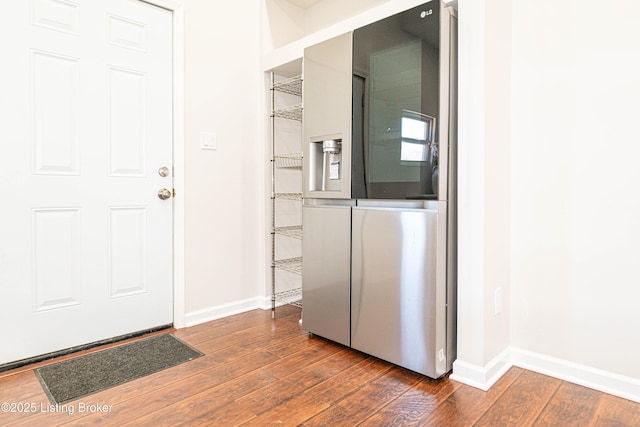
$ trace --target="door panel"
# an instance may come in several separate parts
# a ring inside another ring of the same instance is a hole
[[[81,304],[81,238],[80,209],[34,209],[32,213],[33,235],[32,261],[34,304],[34,311],[41,311]]]
[[[302,326],[305,330],[348,346],[350,342],[350,261],[351,206],[303,206],[303,283],[302,290],[304,305]]]
[[[437,209],[369,208],[354,207],[352,213],[353,230],[352,239],[352,258],[351,343],[353,348],[434,378],[443,374],[444,346],[443,335],[446,325],[442,318],[443,310],[438,310],[444,283],[438,280],[438,229],[439,213]]]
[[[33,78],[32,100],[33,112],[34,165],[36,174],[79,175],[79,167],[79,59],[37,51],[31,51],[31,74]]]
[[[146,156],[144,132],[147,125],[145,118],[145,75],[139,72],[121,69],[114,67],[109,67],[108,76],[108,134],[109,156],[109,175],[113,177],[119,176],[126,177],[145,177]]]
[[[144,24],[132,21],[122,17],[110,15],[108,18],[108,28],[109,42],[114,45],[139,51],[146,52],[146,33]]]
[[[147,292],[148,279],[146,262],[148,257],[146,243],[149,239],[147,232],[147,207],[109,207],[109,252],[108,256],[109,272],[109,288],[111,297],[118,297]]]
[[[3,53],[7,60],[0,83],[3,141],[0,145],[0,192],[5,200],[0,215],[0,313],[4,328],[0,364],[172,323],[172,199],[160,200],[156,194],[160,188],[172,189],[172,177],[160,177],[158,168],[172,166],[172,13],[137,0],[28,0],[6,3],[0,22],[4,38]]]
[[[31,9],[32,24],[55,30],[66,32],[77,35],[79,30],[79,16],[80,8],[78,4],[71,2],[64,2],[56,0],[32,0]]]

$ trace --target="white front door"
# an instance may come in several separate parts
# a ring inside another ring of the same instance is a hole
[[[0,20],[2,67],[0,74],[0,198],[0,364],[168,324],[173,322],[172,289],[172,199],[161,200],[157,193],[162,188],[172,190],[172,17],[169,11],[135,0],[21,0],[4,2]],[[165,166],[168,177],[158,171]]]

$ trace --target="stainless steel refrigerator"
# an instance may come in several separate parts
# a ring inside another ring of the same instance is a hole
[[[305,49],[303,65],[303,151],[303,328],[310,332],[434,378],[440,377],[449,371],[455,358],[456,166],[456,12],[439,1],[432,1]]]

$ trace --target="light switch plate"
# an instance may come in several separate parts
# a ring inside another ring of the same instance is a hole
[[[216,150],[217,148],[217,136],[215,132],[201,132],[200,135],[200,140],[201,148],[203,149],[212,150]]]

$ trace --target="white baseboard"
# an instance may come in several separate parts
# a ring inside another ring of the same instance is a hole
[[[568,361],[521,349],[511,348],[511,359],[514,365],[532,371],[547,375],[633,401],[640,402],[640,380]]]
[[[265,305],[264,298],[260,297],[253,298],[237,301],[191,312],[185,313],[185,326],[188,327],[225,317],[236,314],[260,308],[261,309],[266,309]]]
[[[453,364],[453,371],[450,377],[451,379],[471,386],[486,391],[507,372],[512,365],[510,358],[510,349],[506,349],[484,366],[480,366],[457,359]]]
[[[636,402],[640,402],[640,380],[635,378],[625,376],[542,354],[516,348],[509,348],[501,353],[485,366],[479,366],[459,359],[454,361],[451,379],[486,391],[512,366],[516,366],[573,383]]]

